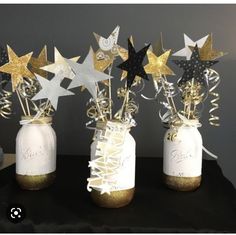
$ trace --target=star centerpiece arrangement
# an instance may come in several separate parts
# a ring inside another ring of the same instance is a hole
[[[184,34],[185,47],[175,53],[171,56],[185,57],[185,59],[177,60],[172,60],[179,68],[183,69],[183,73],[180,79],[169,82],[166,76],[175,74],[173,72],[166,64],[170,55],[170,50],[164,50],[162,38],[157,47],[156,53],[160,53],[155,55],[153,47],[150,48],[147,54],[149,63],[145,67],[146,72],[152,75],[156,92],[155,101],[158,94],[159,95],[163,95],[166,101],[159,101],[163,108],[160,110],[159,115],[164,125],[169,127],[174,126],[186,125],[189,126],[200,126],[199,120],[202,114],[203,104],[208,97],[212,97],[210,102],[212,107],[209,110],[209,121],[211,125],[218,126],[219,117],[214,113],[219,107],[217,102],[219,99],[219,95],[215,90],[220,82],[220,75],[211,67],[219,61],[214,60],[226,54],[224,52],[213,49],[213,45],[212,33],[196,41],[194,41]],[[180,95],[183,108],[177,109],[175,101]],[[144,96],[143,96],[145,99],[150,99]]]
[[[65,88],[61,87],[61,83],[64,78],[68,77],[72,79],[74,75],[71,69],[59,52],[55,48],[55,64],[47,60],[47,48],[45,45],[44,47],[37,57],[32,57],[32,52],[22,56],[17,55],[10,46],[7,46],[7,54],[2,48],[1,53],[0,69],[1,75],[1,85],[4,81],[11,82],[11,91],[3,90],[0,93],[0,115],[7,118],[11,112],[11,108],[9,99],[12,93],[16,93],[24,116],[27,117],[27,123],[43,117],[51,116],[53,112],[57,110],[59,97],[64,96],[72,95],[75,94]],[[51,80],[48,77],[48,72],[53,72],[54,76]],[[73,59],[77,61],[78,57]]]

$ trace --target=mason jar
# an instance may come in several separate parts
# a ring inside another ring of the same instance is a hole
[[[200,133],[196,127],[183,125],[181,126],[168,129],[165,134],[164,139],[163,164],[164,182],[169,188],[180,191],[190,191],[194,190],[199,187],[201,182],[202,160],[202,138]]]
[[[16,179],[21,188],[29,190],[38,190],[47,187],[52,184],[55,178],[56,174],[56,135],[51,125],[52,119],[51,117],[45,117],[33,120],[32,117],[22,117],[23,124],[18,133],[16,139]]]
[[[135,166],[136,154],[135,156],[136,143],[130,132],[130,127],[120,122],[112,120],[114,121],[102,122],[98,122],[96,130],[95,129],[94,139],[91,145],[90,164],[93,166],[93,162],[98,167],[91,167],[90,178],[88,179],[91,190],[91,196],[93,201],[99,206],[109,208],[117,208],[122,207],[130,203],[133,198],[135,189]],[[109,191],[104,190],[104,184]]]

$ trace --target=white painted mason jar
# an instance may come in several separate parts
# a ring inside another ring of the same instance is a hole
[[[196,127],[186,126],[182,126],[168,129],[164,137],[163,163],[164,182],[169,188],[174,189],[180,191],[190,191],[194,190],[199,187],[201,182],[202,162],[202,138],[200,133]]]
[[[114,167],[111,174],[104,177],[107,183],[108,181],[109,192],[102,193],[103,188],[99,187],[92,187],[91,196],[94,202],[98,205],[102,207],[111,208],[117,208],[122,207],[130,203],[133,198],[135,189],[135,172],[136,152],[135,154],[136,147],[136,143],[134,139],[130,133],[130,126],[129,128],[124,124],[117,121],[108,121],[107,123],[101,122],[97,124],[97,128],[95,132],[94,139],[90,146],[91,150],[90,158],[92,162],[99,160],[102,154],[97,154],[97,149],[102,148],[101,150],[104,154],[106,151],[106,160],[105,164],[113,163]],[[90,175],[90,179],[94,180],[94,176],[92,172],[93,170],[91,167]],[[120,133],[117,129],[122,128],[124,132]]]
[[[47,187],[52,184],[55,178],[56,174],[56,136],[55,132],[51,126],[52,117],[47,117],[41,118],[27,123],[28,118],[29,119],[33,117],[22,117],[22,120],[25,122],[20,129],[17,135],[16,140],[16,179],[18,183],[23,189],[34,190],[38,190]]]

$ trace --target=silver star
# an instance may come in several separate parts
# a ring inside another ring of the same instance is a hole
[[[41,69],[52,73],[57,74],[60,72],[62,72],[62,76],[65,78],[68,78],[72,80],[74,77],[75,76],[71,69],[68,65],[68,63],[66,63],[65,59],[60,53],[56,47],[54,47],[54,58],[55,62],[52,64],[45,66],[41,67]],[[71,60],[77,62],[80,57],[79,55],[78,57],[74,57],[69,60]]]
[[[63,79],[63,73],[58,73],[50,80],[48,80],[36,74],[36,77],[40,84],[42,88],[32,99],[32,100],[47,99],[51,102],[51,104],[56,111],[57,108],[59,96],[65,96],[74,95],[74,93],[60,86],[61,82]]]
[[[204,37],[196,41],[195,42],[191,39],[185,34],[184,35],[184,39],[185,47],[182,49],[178,51],[171,55],[174,56],[186,57],[187,60],[190,60],[192,53],[191,48],[190,50],[189,46],[195,47],[196,43],[197,44],[199,49],[200,48],[203,46],[209,35],[207,35]]]
[[[68,59],[66,60],[69,65],[72,69],[75,74],[75,76],[68,88],[69,89],[70,89],[81,86],[85,86],[96,101],[97,97],[97,82],[113,78],[113,77],[97,70],[94,67],[94,62],[93,51],[91,47],[90,50],[83,63],[81,64],[75,62]]]

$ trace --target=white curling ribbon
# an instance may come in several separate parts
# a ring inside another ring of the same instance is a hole
[[[36,113],[37,114],[32,117],[28,119],[22,120],[20,121],[20,125],[24,125],[29,124],[33,122],[34,122],[34,121],[39,119],[43,113],[43,111],[39,111]]]
[[[16,142],[16,173],[22,175],[41,175],[50,173],[56,171],[56,135],[53,129],[50,124],[29,124],[23,125],[19,131],[17,135]]]
[[[89,166],[91,169],[91,175],[88,179],[88,183],[87,188],[89,192],[93,188],[101,192],[101,194],[106,193],[110,194],[110,192],[119,190],[123,190],[133,188],[135,184],[135,142],[133,138],[129,133],[127,126],[121,123],[113,122],[108,121],[105,130],[96,130],[96,136],[95,141],[91,145],[91,161],[89,162]]]

